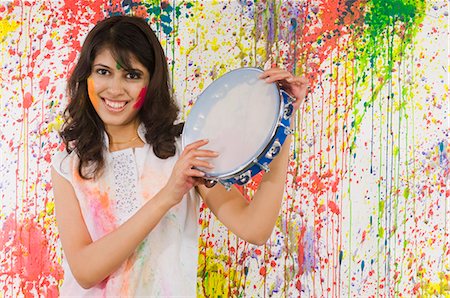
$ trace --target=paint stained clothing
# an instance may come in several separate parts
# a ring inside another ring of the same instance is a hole
[[[181,202],[172,208],[139,246],[131,257],[114,273],[101,283],[91,289],[85,290],[79,286],[69,269],[67,262],[63,259],[63,267],[65,272],[64,281],[60,291],[61,297],[150,297],[154,296],[163,297],[194,297],[196,289],[196,275],[198,251],[198,213],[201,197],[192,189]],[[75,152],[68,154],[64,152],[57,153],[53,159],[53,165],[57,172],[69,181],[75,190],[84,219],[93,241],[98,239],[114,230],[135,213],[146,201],[150,200],[166,184],[181,151],[180,141],[177,139],[177,153],[174,157],[163,159],[156,157],[151,146],[147,143],[141,148],[131,148],[114,152],[105,151],[105,168],[101,177],[93,181],[81,179],[78,173],[78,158]],[[145,128],[141,125],[138,131],[141,138],[145,143],[144,132]]]

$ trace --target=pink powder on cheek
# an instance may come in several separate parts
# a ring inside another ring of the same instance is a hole
[[[138,96],[138,100],[136,102],[133,106],[135,109],[140,109],[143,105],[145,101],[145,97],[147,92],[147,87],[143,87]]]
[[[88,94],[91,101],[91,102],[96,110],[98,108],[100,100],[95,91],[94,84],[93,80],[90,78],[87,79]]]

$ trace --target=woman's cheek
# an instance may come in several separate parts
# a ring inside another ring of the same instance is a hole
[[[88,94],[91,102],[95,109],[97,110],[100,102],[100,99],[95,90],[93,79],[89,77],[87,80],[87,82]]]
[[[145,101],[147,91],[147,87],[143,87],[140,92],[138,96],[138,100],[136,102],[133,106],[135,109],[139,110],[143,105]]]

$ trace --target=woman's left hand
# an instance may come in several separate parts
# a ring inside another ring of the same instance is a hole
[[[264,80],[269,83],[277,82],[281,88],[294,98],[293,107],[294,105],[294,112],[298,109],[305,99],[307,91],[308,83],[307,79],[304,77],[296,77],[291,73],[283,69],[277,68],[273,68],[266,70],[261,74],[259,78]]]

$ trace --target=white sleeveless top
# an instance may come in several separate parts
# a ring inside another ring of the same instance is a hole
[[[60,291],[61,297],[194,297],[196,293],[196,278],[199,234],[198,215],[200,204],[200,196],[192,189],[180,203],[172,208],[139,246],[131,257],[114,273],[101,283],[90,289],[86,290],[79,286],[72,274],[64,257],[63,259],[64,281]],[[93,241],[98,239],[117,228],[138,210],[145,202],[149,200],[166,184],[181,151],[180,140],[177,140],[177,151],[174,157],[163,159],[156,157],[151,146],[145,142],[144,132],[145,128],[141,125],[138,132],[145,145],[141,148],[131,148],[114,152],[104,151],[105,166],[102,176],[94,181],[81,179],[78,173],[78,156],[74,153],[58,152],[53,158],[53,165],[57,172],[71,183],[77,196],[82,214]]]

